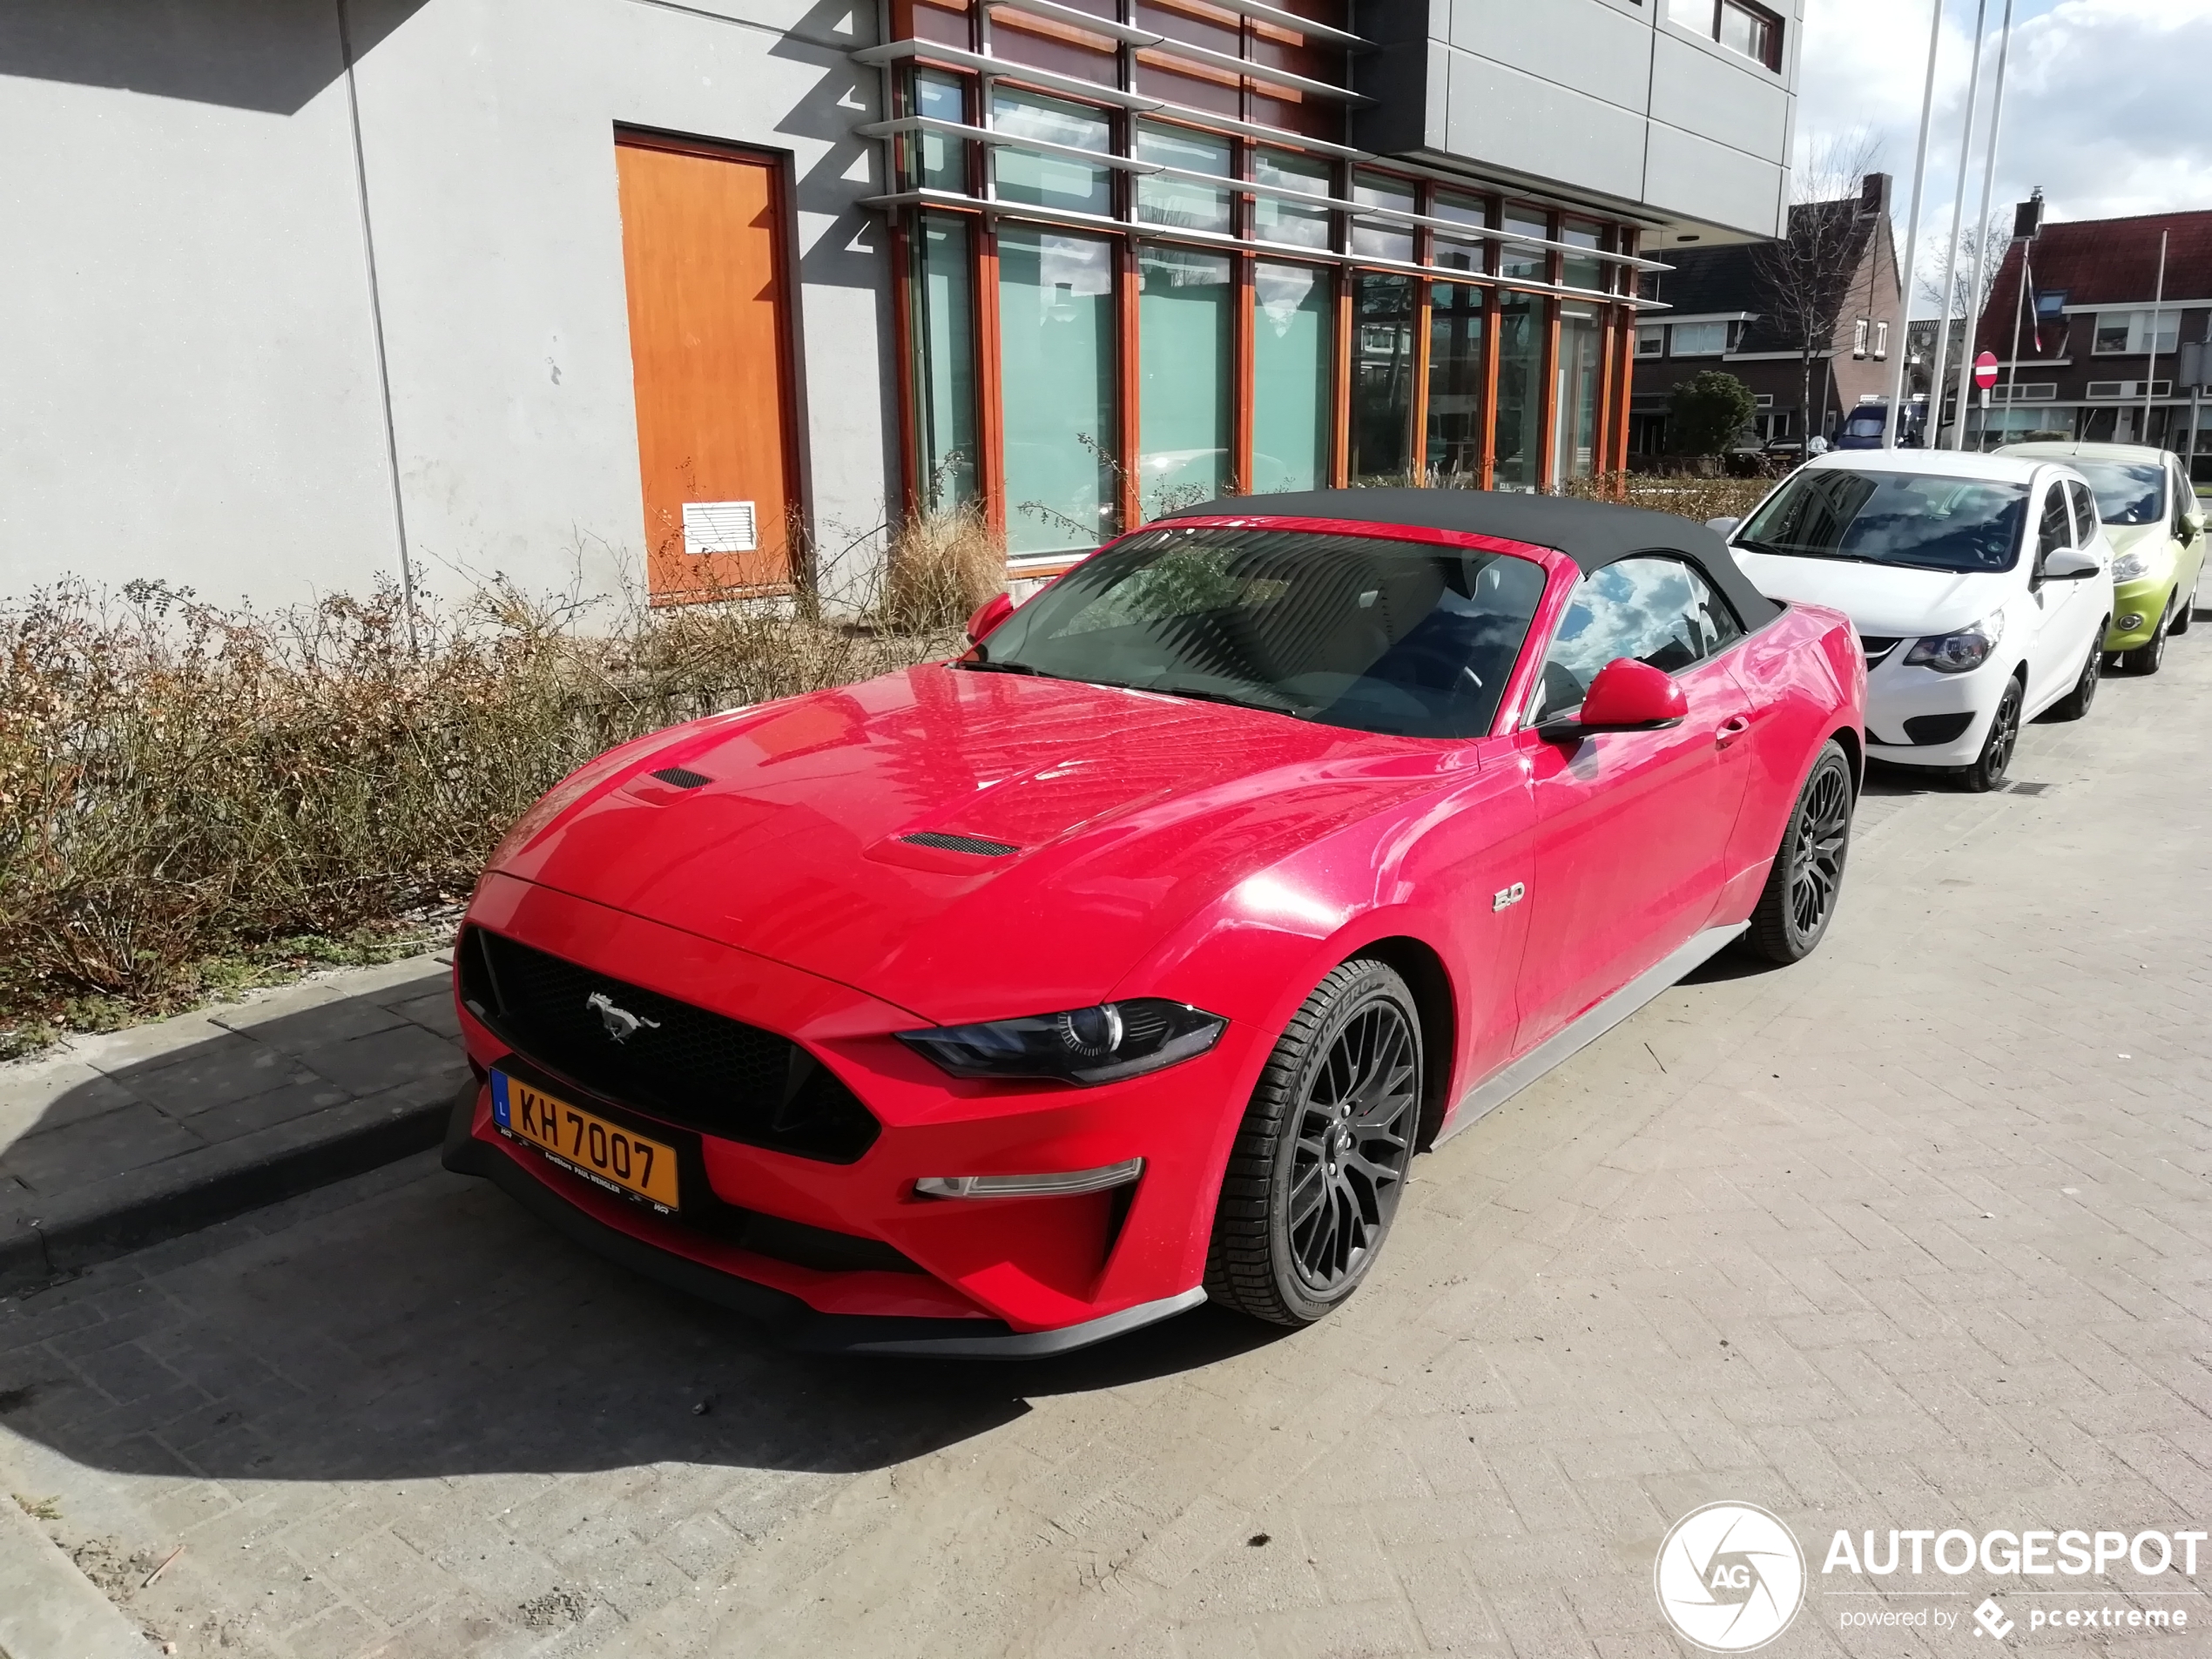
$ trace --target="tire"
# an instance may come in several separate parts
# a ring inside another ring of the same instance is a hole
[[[2189,597],[2172,620],[2168,631],[2171,636],[2177,637],[2188,633],[2193,622],[2202,577],[2198,583],[2193,585]]]
[[[1349,1298],[1369,1271],[1394,1219],[1420,1123],[1425,1076],[1420,1024],[1413,994],[1397,971],[1378,961],[1357,957],[1330,972],[1292,1018],[1260,1076],[1230,1157],[1210,1242],[1205,1282],[1210,1298],[1264,1321],[1295,1327],[1313,1324]]]
[[[2049,713],[2053,719],[2062,722],[2080,719],[2087,714],[2094,702],[2101,679],[2105,654],[2101,649],[2101,642],[2109,622],[2108,618],[2100,624],[2080,675],[2072,690],[2051,707]]]
[[[2169,594],[2166,607],[2161,612],[2159,623],[2146,643],[2121,654],[2122,664],[2129,673],[2140,676],[2156,675],[2162,664],[2175,606],[2175,596]]]
[[[1847,855],[1854,798],[1850,762],[1839,742],[1831,738],[1816,759],[1795,804],[1743,941],[1757,956],[1785,966],[1803,960],[1817,948],[1834,914]]]
[[[2008,678],[1996,710],[1979,759],[1959,775],[1961,786],[1970,792],[1987,792],[2002,782],[2017,745],[2023,695],[2018,677]]]

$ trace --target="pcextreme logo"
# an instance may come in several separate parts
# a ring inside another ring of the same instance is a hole
[[[1791,1622],[1804,1598],[1806,1575],[1805,1559],[1792,1533],[1777,1516],[1753,1505],[1716,1501],[1694,1510],[1677,1521],[1662,1541],[1655,1569],[1655,1585],[1661,1609],[1676,1631],[1696,1647],[1717,1653],[1742,1653],[1762,1647],[1780,1635]]]

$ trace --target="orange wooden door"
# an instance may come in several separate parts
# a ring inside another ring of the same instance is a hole
[[[644,503],[649,594],[656,604],[709,598],[737,591],[781,588],[790,584],[797,501],[788,280],[779,175],[770,162],[628,138],[617,140],[617,170]]]

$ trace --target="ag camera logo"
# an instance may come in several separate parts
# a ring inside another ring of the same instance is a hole
[[[1661,1544],[1654,1575],[1657,1600],[1669,1622],[1685,1640],[1710,1652],[1741,1654],[1764,1646],[1785,1630],[1803,1604],[1806,1576],[1805,1559],[1791,1532],[1777,1516],[1753,1505],[1717,1501],[1694,1510],[1676,1522]]]

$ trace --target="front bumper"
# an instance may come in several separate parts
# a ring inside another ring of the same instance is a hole
[[[1905,765],[1946,769],[1968,766],[1978,761],[2005,683],[2017,664],[2015,659],[1995,656],[1969,673],[1945,674],[1926,666],[1907,666],[1902,659],[1914,642],[1904,638],[1868,671],[1865,716],[1868,758]]]
[[[576,1104],[684,1143],[692,1184],[677,1219],[598,1188],[500,1130],[481,1085],[457,1103],[446,1150],[448,1167],[489,1177],[586,1246],[646,1274],[759,1318],[794,1345],[878,1352],[1023,1355],[1065,1351],[1178,1312],[1198,1301],[1216,1193],[1256,1056],[1235,1022],[1212,1052],[1147,1077],[1093,1089],[962,1082],[945,1076],[890,1035],[927,1022],[840,984],[548,889],[494,875],[480,889],[469,921],[609,976],[774,1032],[799,1043],[853,1089],[881,1126],[864,1154],[843,1164],[747,1144],[670,1123],[519,1054],[463,1004],[462,1038],[480,1076],[496,1064],[535,1072]],[[917,1197],[919,1177],[1089,1169],[1142,1157],[1137,1182],[1106,1191],[1059,1197],[967,1199]],[[718,1224],[736,1217],[852,1244],[861,1263],[846,1267],[758,1244],[753,1232]]]
[[[2102,648],[2108,652],[2126,651],[2150,642],[2166,615],[2175,584],[2175,572],[2169,569],[2114,587],[2112,626],[2107,629]],[[2140,619],[2134,626],[2124,629],[2118,624],[2131,615]]]

